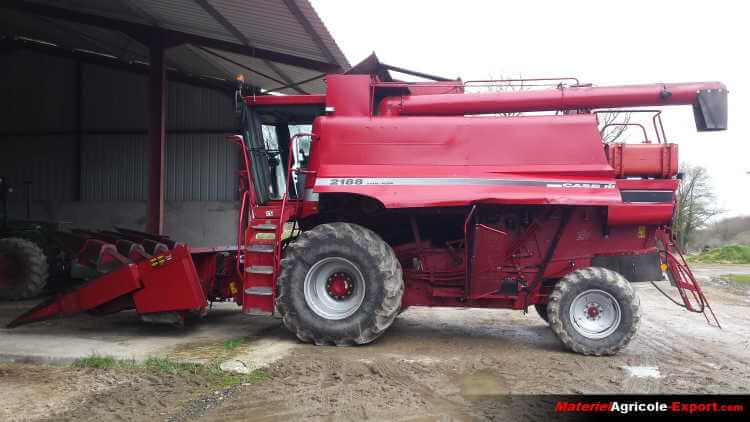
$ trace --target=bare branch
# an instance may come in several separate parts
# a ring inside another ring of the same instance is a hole
[[[706,227],[712,218],[723,212],[716,204],[716,199],[707,170],[699,166],[691,166],[686,164],[680,167],[683,178],[677,191],[677,213],[673,226],[677,235],[678,242],[683,249],[687,249],[696,231]]]

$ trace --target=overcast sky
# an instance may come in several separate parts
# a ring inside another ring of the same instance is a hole
[[[510,1],[442,1],[390,0],[364,1],[310,0],[351,64],[355,64],[374,51],[384,63],[448,77],[460,77],[464,80],[522,76],[529,77],[576,76],[582,81],[597,85],[632,83],[722,81],[729,87],[729,131],[710,133],[696,133],[691,108],[686,106],[668,108],[664,116],[668,139],[680,144],[680,161],[707,167],[718,194],[719,205],[727,211],[725,215],[750,214],[750,68],[748,55],[750,39],[750,7],[741,1],[716,0],[710,1],[554,1],[532,0]]]

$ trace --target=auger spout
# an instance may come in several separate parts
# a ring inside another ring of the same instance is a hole
[[[557,88],[540,90],[442,94],[432,95],[408,95],[387,97],[380,104],[380,114],[391,116],[448,116],[482,114],[571,110],[586,110],[606,108],[621,108],[678,105],[693,105],[698,131],[723,130],[727,128],[727,90],[724,84],[717,82],[697,82],[695,83],[681,83],[611,86],[561,86]]]

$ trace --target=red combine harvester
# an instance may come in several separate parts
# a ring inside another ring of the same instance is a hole
[[[229,137],[241,147],[245,167],[240,172],[241,204],[237,249],[196,251],[163,237],[125,230],[81,233],[77,263],[98,275],[78,290],[56,296],[13,321],[11,326],[84,312],[104,314],[132,308],[146,321],[179,322],[190,313],[205,314],[209,301],[234,300],[247,314],[277,315],[300,340],[321,345],[349,345],[370,343],[387,329],[402,310],[410,306],[505,308],[525,311],[533,305],[568,349],[588,355],[613,355],[634,337],[640,318],[640,303],[631,283],[669,278],[688,310],[705,314],[711,308],[674,242],[671,230],[678,183],[677,145],[667,142],[658,112],[652,117],[657,140],[631,144],[604,142],[598,126],[600,110],[691,104],[698,132],[727,129],[727,90],[721,82],[598,87],[560,80],[541,90],[469,92],[470,84],[457,81],[407,83],[389,80],[381,72],[328,75],[326,95],[250,96],[239,104],[244,133]],[[290,126],[311,125],[312,133],[290,135]]]

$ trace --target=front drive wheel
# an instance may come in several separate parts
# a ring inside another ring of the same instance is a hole
[[[21,238],[2,238],[0,242],[0,299],[17,300],[32,298],[42,293],[46,285],[49,274],[49,269],[47,259],[42,249],[32,241]]]
[[[640,306],[639,299],[630,283],[620,274],[604,268],[592,267],[572,272],[560,280],[556,285],[550,297],[547,309],[551,328],[566,347],[573,351],[586,355],[614,355],[631,341],[637,330],[640,319]]]
[[[333,223],[320,225],[300,235],[298,239],[287,247],[278,280],[277,310],[281,314],[285,326],[303,342],[313,342],[318,345],[349,345],[370,343],[382,334],[392,323],[399,312],[404,286],[401,267],[392,249],[374,232],[358,225],[346,223]]]

